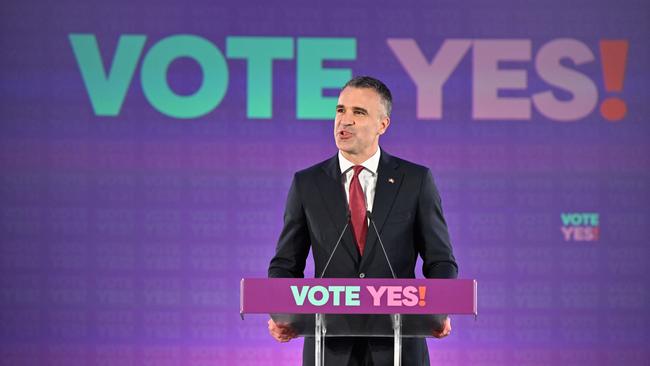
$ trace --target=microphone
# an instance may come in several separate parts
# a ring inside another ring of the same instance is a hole
[[[349,210],[347,212],[346,219],[346,223],[340,234],[336,243],[331,253],[321,274],[319,278],[323,278],[324,274],[330,263],[332,259],[334,254],[340,243],[345,232],[349,225],[351,217],[351,214]]]
[[[384,255],[387,261],[389,268],[394,279],[397,278],[394,272],[389,259],[381,238],[374,221],[372,217],[371,211],[367,211],[366,214],[372,226],[373,227],[378,239]]]

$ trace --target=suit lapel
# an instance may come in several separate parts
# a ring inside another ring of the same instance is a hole
[[[372,216],[378,231],[381,234],[384,225],[400,187],[404,174],[397,169],[399,165],[396,160],[382,150],[380,161],[378,168],[378,176],[373,205]],[[360,271],[363,271],[367,265],[368,259],[379,244],[377,242],[377,235],[371,223],[366,240],[366,244],[360,266]],[[382,258],[384,253],[381,253]]]
[[[347,214],[348,210],[346,201],[346,197],[341,180],[340,167],[338,161],[338,157],[335,156],[324,164],[323,168],[326,178],[317,180],[317,183],[326,207],[330,214],[330,219],[336,232],[335,241],[346,224]],[[359,256],[350,225],[349,224],[342,238],[340,244],[358,264]],[[333,250],[335,242],[332,242],[330,250]]]

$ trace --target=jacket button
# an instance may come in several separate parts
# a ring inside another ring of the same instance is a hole
[[[360,273],[359,276],[359,278],[365,278],[365,273]]]

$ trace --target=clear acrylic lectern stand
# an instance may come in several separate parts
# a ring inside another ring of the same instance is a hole
[[[442,328],[446,315],[375,314],[371,315],[355,314],[271,314],[272,319],[277,323],[291,326],[299,336],[315,337],[315,366],[325,366],[325,346],[327,337],[392,337],[394,341],[394,366],[401,366],[402,337],[432,337],[434,332]]]

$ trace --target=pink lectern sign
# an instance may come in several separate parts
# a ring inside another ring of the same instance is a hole
[[[340,314],[477,314],[477,305],[476,300],[477,284],[475,280],[419,279],[351,279],[337,278],[315,279],[271,278],[273,279],[241,279],[240,313],[244,313]]]

